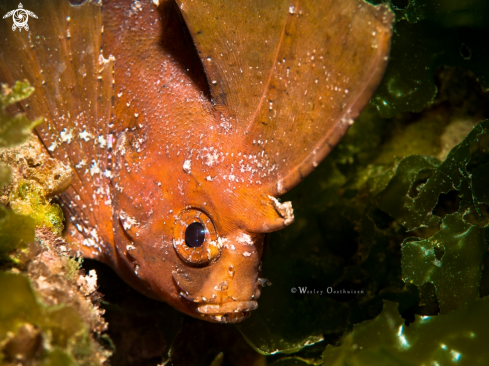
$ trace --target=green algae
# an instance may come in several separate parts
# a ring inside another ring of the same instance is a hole
[[[384,191],[379,196],[377,200],[378,207],[411,231],[421,228],[431,228],[437,233],[424,240],[416,236],[405,239],[402,245],[402,255],[403,279],[420,286],[427,282],[434,283],[442,314],[454,310],[464,301],[478,297],[481,273],[481,266],[487,247],[485,226],[480,223],[481,206],[487,202],[487,182],[489,178],[487,155],[489,121],[483,121],[473,129],[463,142],[454,148],[443,163],[425,156],[411,156],[404,159],[398,166],[395,174]],[[455,206],[443,209],[436,209],[451,191],[456,198]],[[477,216],[478,223],[464,216],[470,214]],[[438,249],[441,254],[434,253]]]
[[[70,282],[74,282],[78,277],[79,275],[79,271],[84,260],[80,257],[75,259],[76,258],[70,257],[64,257],[63,265],[65,272],[64,270],[64,275],[66,279]]]
[[[464,301],[478,298],[481,274],[481,265],[487,250],[487,243],[485,239],[485,229],[464,222],[460,213],[454,213],[445,217],[442,222],[440,231],[424,241],[417,238],[407,238],[402,245],[402,261],[403,279],[416,285],[421,286],[428,282],[434,284],[440,304],[440,312],[444,314],[457,309]]]
[[[12,362],[17,357],[34,357],[41,361],[42,365],[64,366],[69,365],[93,365],[97,364],[94,354],[93,343],[90,338],[88,328],[84,323],[78,312],[74,307],[65,305],[51,306],[45,306],[37,298],[28,278],[20,274],[6,273],[0,272],[0,339],[2,340],[3,356],[5,362]],[[25,328],[31,330],[21,332]]]
[[[34,241],[34,235],[35,223],[33,219],[12,212],[0,206],[0,261],[6,261],[10,259],[9,255],[13,250],[23,248],[28,243]]]
[[[28,97],[33,91],[28,82],[18,82],[11,88],[3,84],[0,99],[0,145],[2,157],[11,167],[0,163],[0,186],[3,204],[8,204],[9,209],[0,204],[0,258],[4,271],[0,271],[0,364],[9,365],[19,364],[63,366],[70,365],[88,366],[101,364],[110,353],[103,350],[91,337],[91,328],[103,327],[103,322],[98,321],[96,309],[90,307],[75,283],[79,278],[80,265],[76,260],[59,254],[55,243],[63,229],[63,215],[59,206],[51,203],[45,194],[69,185],[69,179],[58,179],[59,182],[43,182],[49,186],[45,192],[42,182],[34,180],[21,180],[23,170],[34,176],[48,179],[51,175],[58,174],[56,162],[48,162],[46,169],[37,174],[35,165],[22,167],[17,166],[17,160],[29,161],[20,149],[25,149],[27,153],[38,157],[32,148],[35,142],[30,137],[33,129],[41,120],[32,122],[23,114],[16,113],[13,104]],[[42,304],[41,298],[53,306]],[[8,149],[19,144],[20,148]],[[25,270],[26,274],[19,274],[20,270]],[[14,273],[4,272],[9,268]],[[48,227],[54,234],[43,228]],[[29,139],[27,145],[22,143]],[[37,293],[32,287],[37,287]]]
[[[383,80],[371,101],[383,117],[391,117],[402,112],[419,112],[432,103],[437,93],[435,74],[437,68],[444,65],[465,68],[473,71],[485,90],[489,90],[489,72],[487,66],[489,62],[489,51],[486,46],[486,40],[489,36],[489,6],[487,1],[481,0],[466,1],[446,0],[441,1],[435,0],[420,1],[410,0],[401,5],[399,0],[391,0],[390,3],[396,16],[389,63]],[[376,4],[381,1],[371,1]]]
[[[28,97],[33,91],[28,82],[17,82],[11,89],[6,85],[2,85],[2,93],[0,93],[0,147],[7,147],[22,143],[27,139],[32,132],[32,130],[40,121],[30,122],[25,115],[18,114],[11,118],[6,112],[6,108],[10,105]],[[9,259],[8,254],[15,249],[24,247],[28,243],[34,240],[34,235],[35,223],[32,218],[17,214],[7,209],[0,205],[0,261],[5,261]],[[11,171],[9,167],[0,163],[0,189],[3,189],[11,178]]]
[[[248,320],[237,326],[255,351],[267,355],[276,365],[315,364],[326,344],[337,344],[342,334],[351,330],[353,326],[378,316],[384,300],[397,301],[403,321],[412,322],[417,314],[432,315],[454,311],[466,301],[479,297],[483,272],[481,265],[486,252],[487,192],[485,169],[488,161],[486,131],[489,121],[477,124],[476,117],[467,117],[467,110],[476,110],[484,98],[473,104],[472,96],[461,99],[442,83],[436,104],[421,115],[402,115],[395,118],[380,118],[373,105],[367,108],[337,147],[311,175],[283,198],[293,202],[296,220],[293,225],[272,235],[264,260],[264,274],[274,285],[263,290],[259,307]],[[328,287],[335,289],[362,290],[361,294],[326,294]],[[323,290],[323,294],[300,294],[300,287],[310,290]],[[453,85],[458,86],[458,76],[447,70],[442,76],[457,80]]]
[[[44,192],[40,189],[22,180],[18,185],[17,190],[10,193],[10,207],[17,213],[32,218],[35,222],[36,227],[43,226],[50,228],[56,235],[61,235],[64,227],[63,222],[64,219],[62,211],[58,204],[52,203],[44,196]]]
[[[328,345],[323,354],[323,365],[328,366],[353,365],[375,366],[390,365],[401,365],[405,366],[416,365],[485,365],[489,356],[485,343],[489,336],[489,329],[487,329],[489,298],[464,303],[458,310],[449,314],[430,317],[416,316],[414,321],[406,327],[404,319],[398,315],[397,304],[385,300],[382,313],[376,318],[354,326],[353,331],[342,338],[340,348]]]
[[[6,108],[29,97],[33,93],[34,88],[30,86],[29,81],[17,81],[11,89],[7,84],[2,84],[2,90],[0,96],[0,147],[9,147],[21,144],[31,135],[33,128],[41,123],[42,119],[31,121],[23,114],[19,113],[12,116],[6,113]]]

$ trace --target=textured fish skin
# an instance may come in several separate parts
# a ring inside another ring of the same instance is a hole
[[[60,196],[67,221],[66,237],[84,256],[106,262],[132,287],[152,298],[164,301],[186,314],[214,322],[239,322],[256,308],[264,280],[260,278],[264,235],[293,223],[292,205],[276,200],[310,173],[337,143],[371,97],[385,70],[390,44],[392,13],[384,6],[375,7],[358,0],[287,1],[267,2],[239,1],[103,1],[86,1],[74,6],[66,0],[46,0],[28,7],[39,16],[28,32],[12,32],[10,23],[0,23],[0,81],[11,84],[18,79],[28,79],[37,91],[22,107],[31,118],[42,116],[46,121],[36,130],[48,153],[72,167],[72,186]],[[196,249],[185,245],[185,230],[192,222],[200,222],[206,229],[204,245]],[[6,12],[17,6],[12,0],[0,3],[0,10]]]

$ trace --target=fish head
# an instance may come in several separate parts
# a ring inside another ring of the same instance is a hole
[[[247,318],[252,310],[257,309],[262,287],[268,281],[261,278],[263,247],[265,233],[281,229],[293,221],[292,213],[281,210],[283,204],[261,192],[242,178],[246,174],[233,171],[234,177],[231,182],[228,175],[232,165],[236,164],[234,159],[225,159],[212,166],[206,164],[205,151],[190,148],[182,157],[169,157],[157,153],[156,142],[148,142],[144,148],[136,143],[140,138],[138,134],[123,133],[119,137],[116,151],[117,161],[114,179],[114,241],[119,262],[113,268],[123,268],[121,275],[136,288],[152,298],[163,300],[182,312],[195,317],[215,322],[238,322]],[[230,156],[236,153],[216,144],[217,155]],[[188,153],[190,149],[194,152],[191,159]]]

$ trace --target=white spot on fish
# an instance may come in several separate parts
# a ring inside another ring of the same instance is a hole
[[[66,128],[62,130],[60,133],[60,137],[62,142],[65,142],[70,143],[73,138],[72,131],[73,130],[69,130],[69,132]]]
[[[185,160],[183,165],[182,167],[184,172],[189,173],[190,175],[191,167],[191,161],[189,160]]]
[[[83,132],[79,133],[79,138],[82,139],[87,142],[92,138],[92,135],[85,130]]]

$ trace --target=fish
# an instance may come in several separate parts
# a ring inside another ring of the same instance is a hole
[[[256,307],[264,285],[270,282],[262,277],[262,259],[265,234],[282,229],[295,221],[291,202],[281,202],[279,197],[301,182],[333,149],[371,98],[387,66],[394,13],[385,5],[374,6],[360,0],[288,0],[270,1],[234,0],[47,0],[23,4],[39,18],[29,18],[29,30],[12,31],[11,18],[0,23],[0,82],[10,84],[26,78],[36,90],[20,107],[31,118],[43,117],[44,121],[35,131],[48,154],[72,167],[72,185],[59,197],[66,220],[64,236],[72,248],[84,257],[100,261],[112,267],[125,282],[148,297],[165,302],[184,313],[213,323],[235,323],[245,320]],[[7,12],[18,7],[13,0],[0,3],[0,11]]]

